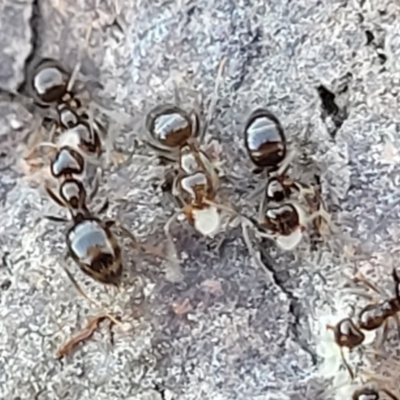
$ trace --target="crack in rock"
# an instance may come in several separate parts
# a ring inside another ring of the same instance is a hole
[[[289,280],[281,274],[275,269],[270,256],[266,254],[264,249],[261,248],[260,255],[261,260],[265,266],[271,273],[272,278],[274,282],[282,291],[287,297],[289,301],[289,313],[294,317],[289,319],[289,330],[292,334],[295,341],[310,357],[313,366],[316,366],[318,361],[315,351],[301,337],[301,322],[304,317],[303,306],[299,300],[284,284]]]

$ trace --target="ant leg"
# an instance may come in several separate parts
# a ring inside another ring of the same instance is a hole
[[[400,300],[400,278],[395,267],[393,267],[392,273],[393,279],[395,283],[395,292],[396,298]]]
[[[319,210],[314,212],[306,218],[305,224],[303,225],[307,225],[309,224],[313,221],[318,218],[322,218],[326,223],[332,232],[336,232],[335,226],[334,226],[330,215],[324,208],[320,208]]]
[[[46,215],[43,217],[53,222],[62,223],[66,223],[71,222],[67,219],[62,217],[53,216],[49,215]]]
[[[341,357],[345,366],[349,373],[351,380],[354,380],[355,376],[353,371],[350,366],[346,360],[344,356],[343,349],[341,346],[340,349]]]
[[[55,143],[49,142],[43,142],[41,143],[40,143],[35,147],[40,148],[50,148],[57,151],[58,147]]]
[[[400,339],[400,319],[398,314],[395,314],[393,317],[396,321],[397,328],[399,337]]]
[[[353,371],[350,366],[347,362],[344,356],[343,348],[342,346],[338,346],[340,347],[340,352],[342,360],[352,380],[354,380],[355,376]],[[326,329],[330,330],[335,331],[336,327],[332,325],[328,324],[326,325]]]
[[[46,184],[45,189],[50,198],[57,204],[61,207],[66,207],[66,206],[62,200],[61,200]]]
[[[105,308],[99,303],[86,294],[86,293],[81,287],[76,280],[73,275],[69,270],[66,265],[66,263],[69,257],[70,257],[68,253],[65,253],[62,262],[62,267],[71,281],[73,285],[80,295],[85,298],[88,302],[97,307],[101,309]],[[106,311],[105,315],[115,324],[125,331],[126,330],[122,323]]]
[[[102,169],[98,168],[97,167],[95,176],[93,180],[93,186],[89,195],[89,203],[93,201],[98,192],[100,182],[101,170]]]
[[[292,149],[286,156],[281,165],[274,175],[279,176],[283,175],[288,169],[294,158],[296,154],[297,153],[293,150]]]
[[[167,240],[167,251],[170,262],[166,271],[166,278],[171,281],[177,281],[181,280],[183,276],[180,266],[179,257],[178,258],[176,247],[174,243],[173,238],[170,231],[171,226],[173,222],[180,214],[180,212],[175,212],[168,220],[164,227],[164,232],[166,236]]]
[[[259,205],[258,216],[258,222],[261,223],[265,220],[265,216],[267,204],[267,194],[265,189],[262,194],[262,197]]]
[[[101,205],[97,211],[96,209],[96,214],[100,215],[101,214],[105,213],[108,209],[109,205],[109,200],[107,199],[105,199]]]
[[[241,225],[243,238],[249,252],[251,256],[255,262],[257,267],[266,274],[268,278],[272,281],[273,280],[271,272],[268,269],[262,261],[260,255],[260,253],[256,251],[252,243],[249,234],[248,227],[248,222],[243,220]]]
[[[162,259],[166,259],[165,255],[156,247],[149,245],[140,243],[131,231],[121,223],[119,221],[113,220],[109,220],[105,222],[105,223],[108,228],[114,226],[118,229],[120,229],[123,233],[127,235],[137,249],[145,252],[149,254]]]
[[[218,99],[218,92],[222,79],[223,72],[227,61],[224,57],[220,62],[218,68],[217,75],[215,80],[215,84],[209,107],[206,115],[205,122],[199,133],[198,139],[200,143],[203,141],[207,131],[212,121]]]
[[[367,279],[360,271],[359,272],[358,270],[353,279],[353,281],[356,283],[360,282],[376,293],[383,296],[383,294],[381,290]]]
[[[262,182],[262,184],[258,185],[255,189],[250,195],[245,198],[246,202],[252,202],[264,192],[266,191],[266,182]]]

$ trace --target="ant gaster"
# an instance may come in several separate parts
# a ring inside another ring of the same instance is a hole
[[[276,171],[278,176],[284,173],[293,158],[293,154],[287,152],[287,143],[283,128],[278,118],[267,109],[259,108],[252,112],[246,123],[244,131],[244,137],[245,147],[250,158],[257,168],[256,172],[260,172],[265,169],[269,172]]]
[[[60,198],[53,193],[51,196],[60,206],[68,208],[70,215],[70,220],[64,218],[54,217],[47,217],[55,222],[67,222],[71,221],[72,225],[67,232],[66,237],[68,255],[78,264],[82,271],[100,283],[119,286],[122,272],[121,250],[110,228],[116,224],[116,221],[111,220],[107,221],[103,221],[94,215],[104,212],[108,205],[107,201],[96,214],[89,211],[86,204],[87,198],[86,190],[81,182],[72,178],[69,178],[63,182],[60,188]]]

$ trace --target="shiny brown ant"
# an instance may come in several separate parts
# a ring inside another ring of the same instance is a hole
[[[363,331],[374,331],[384,326],[384,338],[386,336],[388,325],[388,318],[395,318],[398,323],[397,315],[400,311],[400,279],[395,268],[393,268],[392,275],[395,285],[395,297],[389,299],[377,304],[371,304],[366,306],[357,314],[356,323],[350,318],[346,318],[338,322],[335,326],[327,325],[328,329],[333,330],[336,344],[340,347],[341,355],[344,363],[352,379],[354,379],[354,373],[344,358],[343,349],[346,346],[350,351],[364,342],[365,338]],[[373,287],[371,284],[367,286]]]
[[[319,226],[322,219],[329,223],[330,217],[326,210],[318,190],[312,186],[297,182],[290,178],[286,173],[294,156],[294,151],[288,152],[286,137],[282,125],[276,116],[266,109],[258,108],[250,115],[244,129],[244,144],[250,159],[257,168],[256,172],[267,171],[267,183],[262,185],[261,190],[263,196],[259,206],[258,223],[260,236],[274,239],[279,247],[285,250],[292,250],[299,244],[305,231],[310,223],[316,220]]]
[[[54,153],[50,163],[50,174],[58,183],[58,190],[56,194],[46,183],[45,188],[50,198],[60,206],[68,209],[71,218],[47,217],[53,221],[72,223],[66,235],[67,249],[66,257],[71,257],[83,272],[98,282],[119,287],[121,282],[122,270],[121,250],[110,228],[116,227],[127,234],[138,247],[154,255],[161,257],[160,252],[150,246],[139,244],[133,234],[119,222],[112,220],[102,220],[97,216],[107,210],[108,204],[107,199],[97,212],[91,212],[87,206],[94,198],[99,188],[99,168],[97,172],[90,193],[87,194],[83,181],[87,167],[87,159],[93,156],[99,156],[101,152],[101,142],[96,123],[90,119],[86,113],[80,109],[80,102],[76,97],[72,89],[74,73],[70,76],[53,60],[46,59],[39,64],[32,76],[32,84],[35,94],[35,99],[42,104],[50,106],[55,106],[58,117],[59,139],[57,143],[42,143],[41,146],[46,146],[53,149]],[[76,282],[72,274],[65,268],[68,275],[80,293],[87,297]]]
[[[156,153],[160,157],[173,163],[174,173],[172,185],[172,193],[179,206],[180,212],[176,213],[166,224],[166,232],[168,232],[171,222],[183,212],[190,224],[200,233],[204,236],[214,237],[219,231],[221,226],[221,210],[229,211],[229,208],[222,205],[218,195],[219,183],[219,171],[207,151],[201,149],[207,126],[207,121],[201,126],[199,113],[194,109],[189,112],[175,105],[166,104],[157,106],[147,114],[145,123],[146,129],[145,141]],[[219,69],[217,82],[221,74],[224,62],[222,62]]]

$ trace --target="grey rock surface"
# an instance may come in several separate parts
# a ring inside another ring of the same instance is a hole
[[[175,208],[156,186],[162,168],[155,162],[146,167],[146,173],[136,174],[142,162],[153,155],[141,142],[143,116],[152,105],[173,100],[175,85],[201,94],[205,118],[213,117],[207,134],[221,144],[226,180],[223,186],[231,203],[250,214],[257,208],[244,199],[259,183],[243,148],[242,129],[249,112],[258,105],[270,108],[281,120],[292,148],[297,151],[293,171],[294,177],[310,182],[319,174],[323,194],[337,230],[319,242],[306,238],[294,252],[285,253],[251,235],[267,266],[261,268],[250,256],[239,228],[230,228],[213,240],[201,238],[186,222],[173,224],[172,231],[182,263],[181,280],[171,281],[166,264],[139,253],[124,239],[125,292],[116,294],[93,282],[73,265],[68,265],[88,294],[121,316],[126,331],[113,327],[113,345],[105,322],[92,337],[60,362],[56,357],[57,350],[98,312],[78,294],[61,267],[67,227],[43,220],[41,215],[61,213],[46,197],[41,187],[48,176],[46,165],[25,163],[24,158],[36,140],[48,140],[45,130],[37,130],[43,111],[24,107],[22,99],[4,96],[0,103],[1,164],[13,166],[1,172],[0,277],[0,399],[130,399],[234,400],[351,398],[349,379],[326,328],[369,302],[343,287],[358,270],[385,291],[392,294],[391,269],[397,262],[400,217],[399,186],[400,159],[399,155],[400,11],[397,1],[219,1],[82,1],[38,0],[30,34],[18,35],[0,24],[0,43],[24,39],[20,46],[12,46],[0,69],[0,87],[12,92],[19,86],[28,67],[42,57],[56,58],[71,71],[80,59],[82,77],[90,79],[92,102],[113,111],[109,140],[123,157],[134,151],[132,161],[118,168],[107,158],[99,198],[109,197],[111,205],[110,215],[117,216],[144,242],[166,246],[163,228]],[[385,359],[372,356],[372,343],[348,356],[350,364],[394,380],[400,375],[399,348],[395,329],[390,327]],[[32,13],[31,3],[1,1],[0,21],[8,20],[4,11],[13,3],[15,20],[28,21]],[[214,94],[218,67],[224,58],[226,63],[218,90]],[[193,92],[181,90],[182,104],[193,100]],[[210,102],[217,100],[212,115],[207,114]],[[33,58],[27,61],[33,35]],[[329,93],[336,96],[329,104]]]
[[[0,67],[0,89],[15,92],[23,82],[25,77],[24,69],[26,60],[30,53],[32,48],[31,40],[32,36],[31,22],[32,14],[32,0],[2,0],[0,4],[0,56],[1,60]]]

